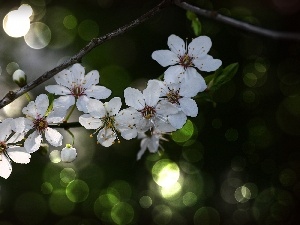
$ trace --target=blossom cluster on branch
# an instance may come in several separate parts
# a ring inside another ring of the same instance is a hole
[[[63,135],[50,126],[54,124],[68,123],[67,122],[75,107],[83,113],[79,118],[79,123],[87,129],[95,130],[93,134],[97,135],[97,142],[107,148],[120,139],[119,135],[126,140],[136,138],[141,139],[140,150],[137,155],[138,161],[147,149],[152,153],[157,152],[160,146],[160,140],[166,140],[163,136],[183,127],[189,117],[196,117],[198,113],[198,107],[196,102],[193,98],[200,92],[206,90],[207,86],[204,78],[200,75],[199,71],[211,72],[217,70],[222,64],[221,60],[212,58],[208,53],[212,45],[210,38],[206,36],[200,36],[193,39],[189,45],[176,35],[170,35],[168,39],[168,46],[170,50],[158,50],[153,52],[152,58],[164,67],[168,67],[164,72],[164,80],[153,79],[148,81],[147,86],[143,91],[130,87],[124,90],[125,103],[127,108],[122,108],[122,102],[120,97],[111,98],[108,102],[101,102],[111,96],[111,90],[103,86],[98,85],[100,77],[98,71],[94,70],[86,74],[83,66],[77,63],[55,75],[54,78],[57,84],[44,87],[48,92],[58,97],[52,101],[47,94],[41,94],[36,97],[35,101],[31,101],[22,111],[25,117],[14,118],[7,118],[0,123],[0,176],[7,179],[12,172],[11,161],[18,163],[29,163],[31,154],[39,149],[44,137],[49,144],[55,147],[62,146]],[[72,144],[68,144],[61,150],[61,159],[65,162],[72,162],[78,154]]]

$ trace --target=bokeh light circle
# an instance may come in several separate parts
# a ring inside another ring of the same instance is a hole
[[[134,210],[132,206],[128,203],[124,202],[120,202],[113,206],[113,207],[111,211],[111,217],[114,222],[119,225],[123,225],[130,224],[132,221],[134,217]]]
[[[187,206],[191,207],[192,206],[196,204],[197,200],[198,199],[196,194],[192,192],[188,192],[184,194],[182,200],[184,205]]]
[[[152,204],[152,200],[150,196],[142,196],[139,201],[141,207],[144,208],[149,208]]]
[[[41,192],[44,194],[51,194],[53,190],[53,187],[51,183],[49,182],[44,182],[41,186]]]
[[[194,215],[194,224],[209,225],[219,225],[220,223],[220,217],[219,212],[215,209],[211,207],[200,207],[202,208],[198,209]]]
[[[27,45],[32,48],[35,49],[40,49],[44,48],[50,43],[51,39],[51,31],[49,27],[45,24],[41,22],[35,22],[30,25],[30,29],[26,35],[25,34],[24,39]]]
[[[77,25],[77,21],[76,17],[72,15],[69,15],[65,17],[63,21],[64,26],[68,29],[74,29]]]
[[[7,64],[6,69],[7,73],[11,75],[13,75],[13,73],[17,70],[21,68],[19,66],[18,63],[15,62],[11,62]]]
[[[3,22],[3,28],[4,30],[9,36],[17,38],[26,35],[30,28],[30,18],[29,18],[32,14],[32,7],[26,4],[22,4],[17,10],[13,10],[11,11],[4,17]]]
[[[152,173],[153,179],[158,185],[162,187],[166,187],[174,185],[178,180],[180,175],[180,171],[178,165],[170,160],[166,159],[162,159],[155,163],[153,167],[152,168]]]
[[[60,175],[61,181],[67,184],[74,180],[76,177],[76,173],[74,169],[70,168],[64,168],[60,173]]]
[[[70,201],[74,202],[74,203],[78,202],[82,202],[86,200],[89,194],[89,188],[87,184],[82,180],[77,179],[72,181],[67,185],[66,190],[66,195]]]
[[[74,210],[75,204],[68,199],[67,197],[64,189],[57,189],[53,191],[49,199],[49,206],[51,211],[55,214],[60,216],[64,216],[69,214]]]
[[[60,151],[58,150],[54,150],[50,152],[49,157],[52,163],[59,163],[61,160],[60,155]]]

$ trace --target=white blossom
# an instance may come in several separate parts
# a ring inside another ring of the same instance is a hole
[[[138,153],[137,154],[137,160],[140,160],[142,156],[145,152],[148,149],[150,153],[155,153],[158,151],[159,147],[162,148],[162,147],[160,144],[160,140],[168,141],[163,136],[164,133],[161,132],[157,130],[153,130],[151,133],[147,132],[138,133],[138,139],[141,139],[140,145],[140,149]]]
[[[164,73],[164,79],[168,82],[176,83],[180,81],[186,77],[201,76],[197,71],[195,67],[201,71],[205,71],[207,72],[214,71],[220,67],[222,63],[220,59],[213,59],[213,57],[207,54],[210,49],[212,45],[211,39],[206,36],[200,36],[192,40],[188,46],[181,38],[175,35],[170,35],[168,39],[168,45],[171,50],[157,50],[152,53],[152,58],[158,62],[161,66],[165,67],[170,66]]]
[[[85,75],[85,70],[83,66],[77,63],[71,67],[60,72],[53,77],[57,81],[57,85],[49,85],[44,88],[49,92],[61,96],[54,101],[54,106],[63,108],[66,110],[76,102],[76,105],[79,111],[84,111],[82,112],[87,113],[87,107],[88,102],[92,99],[104,99],[110,96],[111,90],[103,86],[95,85],[99,83],[99,79],[100,77],[98,71],[94,70]]]
[[[179,127],[172,123],[183,120],[185,124],[187,116],[196,117],[198,114],[198,107],[196,102],[191,98],[197,95],[197,89],[202,91],[206,89],[206,84],[201,81],[203,80],[196,77],[184,79],[178,83],[168,83],[164,81],[152,81],[157,83],[157,85],[161,87],[161,102],[169,102],[179,109],[179,113],[170,118],[170,122],[175,128]],[[176,116],[177,118],[172,118]]]
[[[0,124],[0,176],[6,179],[11,175],[12,169],[11,161],[18,163],[26,164],[30,162],[31,155],[27,152],[25,148],[13,144],[17,142],[23,137],[22,135],[20,139],[20,134],[15,135],[13,131],[12,133],[11,123],[13,123],[13,119],[8,118],[10,119],[6,119],[1,123]]]
[[[77,154],[76,147],[75,149],[72,145],[68,144],[67,144],[65,148],[62,149],[61,154],[61,161],[64,162],[69,163],[73,161],[74,161],[77,156]]]
[[[117,134],[119,131],[122,137],[128,140],[136,137],[137,133],[134,127],[124,126],[127,118],[124,112],[120,118],[119,112],[121,108],[122,104],[120,97],[116,97],[107,102],[103,103],[95,99],[92,99],[87,106],[89,114],[84,114],[79,117],[79,122],[87,129],[96,129],[95,133],[98,132],[97,137],[98,142],[105,147],[109,147],[114,143],[116,138],[119,141]]]
[[[24,129],[23,133],[27,133],[31,129],[35,130],[25,139],[24,146],[29,153],[32,153],[38,150],[40,146],[43,139],[42,136],[44,134],[46,139],[51,145],[56,147],[62,145],[62,141],[63,137],[58,131],[50,127],[49,128],[49,124],[54,123],[58,123],[63,121],[65,115],[65,111],[54,107],[50,112],[48,112],[49,102],[48,96],[44,94],[38,95],[35,101],[31,101],[26,107],[24,107],[22,111],[26,116],[23,120],[22,126]]]
[[[128,109],[131,110],[133,115],[133,124],[137,127],[138,132],[144,132],[150,129],[156,128],[163,132],[171,132],[177,130],[170,124],[169,117],[177,113],[178,109],[169,102],[162,103],[164,104],[159,103],[160,91],[160,86],[150,80],[147,85],[147,88],[142,92],[137,89],[129,87],[124,90],[124,95],[126,104],[130,107],[132,107]]]

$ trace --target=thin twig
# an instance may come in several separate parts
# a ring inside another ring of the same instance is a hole
[[[12,102],[16,99],[21,96],[25,93],[31,90],[42,83],[51,78],[56,74],[61,71],[76,63],[80,62],[83,57],[93,49],[99,45],[118,36],[123,34],[133,28],[141,24],[155,15],[159,12],[164,8],[172,4],[172,0],[163,0],[162,2],[146,13],[141,16],[130,23],[123,26],[101,37],[92,39],[90,42],[75,55],[68,60],[53,69],[46,72],[35,80],[16,91],[10,91],[5,95],[3,99],[0,100],[0,109]]]
[[[193,12],[199,15],[231,26],[239,29],[254,33],[271,38],[279,40],[296,41],[300,41],[300,33],[286,32],[277,31],[264,28],[249,24],[250,23],[243,22],[220,14],[215,11],[212,11],[200,8],[185,2],[183,2],[179,0],[174,0],[175,5],[176,5],[186,10],[192,11]]]

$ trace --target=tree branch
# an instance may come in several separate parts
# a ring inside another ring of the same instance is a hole
[[[300,41],[300,33],[287,32],[275,31],[249,24],[249,23],[244,22],[228,17],[222,15],[217,13],[216,11],[212,11],[200,8],[187,3],[180,0],[174,0],[175,5],[184,9],[187,10],[191,11],[199,15],[231,26],[236,28],[254,33],[271,38],[279,40]]]
[[[172,4],[172,0],[163,0],[162,2],[146,13],[141,16],[130,23],[123,26],[101,37],[92,39],[90,42],[75,55],[68,60],[53,69],[46,72],[41,76],[35,80],[16,91],[10,91],[5,95],[3,99],[0,100],[0,109],[12,102],[16,99],[21,96],[25,93],[31,90],[42,83],[51,78],[56,74],[61,71],[76,63],[80,62],[83,57],[93,49],[99,45],[118,36],[123,34],[133,28],[141,24],[152,17],[158,13],[164,8]]]

